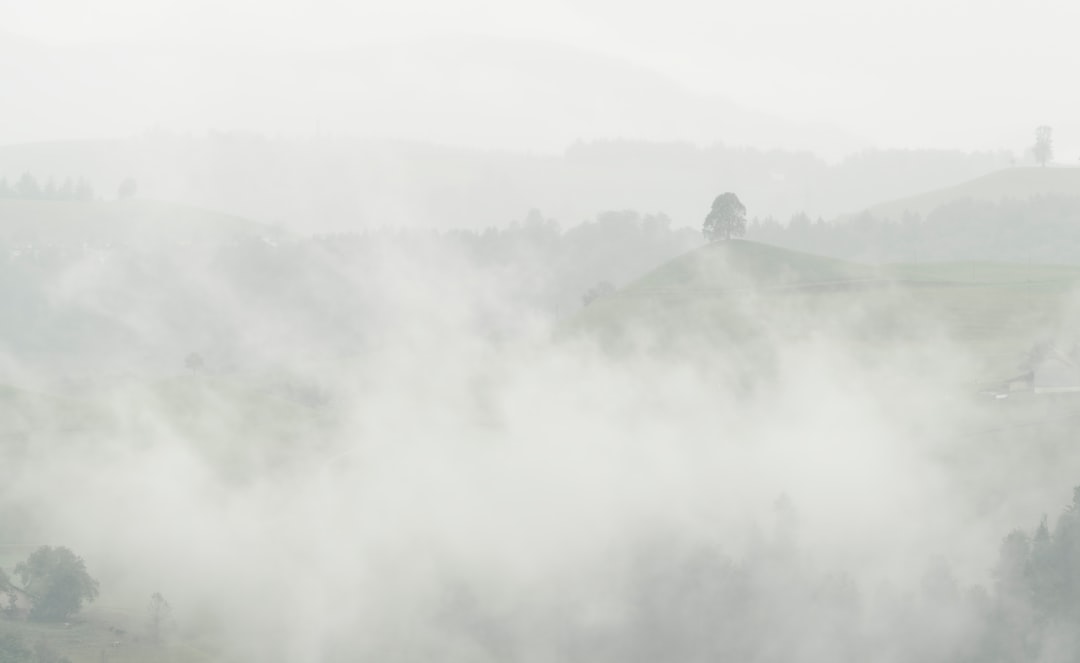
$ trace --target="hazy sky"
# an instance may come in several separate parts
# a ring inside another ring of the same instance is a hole
[[[5,31],[55,45],[137,43],[191,48],[267,49],[276,51],[336,49],[446,35],[496,36],[553,42],[595,51],[652,68],[701,93],[722,95],[746,107],[798,122],[826,122],[879,146],[1023,149],[1032,142],[1036,124],[1054,126],[1058,161],[1074,163],[1080,155],[1080,93],[1072,89],[1070,75],[1079,57],[1074,32],[1080,21],[1080,3],[1054,0],[1021,3],[980,0],[908,0],[897,2],[765,0],[735,4],[670,0],[664,4],[607,0],[489,0],[365,2],[338,0],[107,0],[91,3],[66,0],[0,0]]]

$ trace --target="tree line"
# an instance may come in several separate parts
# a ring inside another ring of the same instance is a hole
[[[609,599],[612,612],[600,626],[544,615],[553,628],[533,633],[544,618],[528,616],[529,629],[521,630],[514,618],[487,608],[480,588],[459,593],[474,596],[469,602],[456,599],[448,612],[455,626],[482,643],[501,643],[500,651],[538,647],[555,648],[553,659],[628,662],[730,660],[764,663],[834,661],[922,661],[938,663],[1011,663],[1080,660],[1080,491],[1078,487],[1073,500],[1051,528],[1045,520],[1031,533],[1018,529],[1004,538],[989,584],[964,585],[945,557],[928,558],[912,584],[904,588],[882,584],[868,591],[845,571],[825,568],[801,547],[798,513],[792,501],[783,497],[775,503],[776,519],[772,533],[761,532],[742,557],[731,557],[709,540],[693,540],[674,530],[645,535],[615,556],[620,578]]]
[[[9,198],[33,200],[72,201],[92,201],[95,197],[94,188],[83,176],[76,179],[69,177],[59,182],[50,176],[43,184],[29,172],[24,172],[19,178],[11,182],[4,178],[0,178],[0,198]]]

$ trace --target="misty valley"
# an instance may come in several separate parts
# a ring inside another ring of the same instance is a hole
[[[1000,169],[825,221],[800,212],[784,223],[746,207],[735,192],[713,191],[697,200],[697,219],[613,207],[576,223],[528,207],[502,226],[387,226],[316,231],[145,195],[141,176],[103,180],[64,166],[81,162],[58,143],[46,156],[63,179],[23,169],[0,179],[0,660],[4,663],[355,661],[1058,661],[1080,654],[1080,458],[1074,443],[1080,396],[1080,169],[1028,166]]]

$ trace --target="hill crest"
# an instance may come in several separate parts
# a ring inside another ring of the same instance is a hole
[[[935,209],[943,205],[962,200],[997,202],[1007,199],[1025,199],[1042,195],[1055,195],[1080,197],[1080,167],[1016,167],[989,173],[960,184],[874,205],[862,211],[878,219],[903,220],[906,215],[916,214],[924,218]],[[847,219],[858,215],[849,213]]]

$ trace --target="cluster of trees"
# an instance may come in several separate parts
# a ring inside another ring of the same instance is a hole
[[[1060,515],[1053,527],[1049,527],[1045,516],[1031,534],[1023,530],[1015,530],[1003,541],[995,573],[997,599],[990,630],[996,649],[1017,654],[1026,660],[1076,660],[1080,653],[1080,559],[1080,486],[1074,489],[1073,500]]]
[[[761,533],[741,558],[731,557],[707,540],[691,540],[683,533],[668,531],[640,538],[611,563],[618,578],[608,597],[606,619],[580,623],[563,604],[551,614],[526,615],[527,629],[514,622],[520,617],[485,609],[482,590],[458,591],[445,611],[451,624],[480,645],[491,647],[490,659],[512,650],[554,649],[551,659],[604,661],[715,660],[772,662],[789,661],[912,661],[990,663],[1079,660],[1080,650],[1080,488],[1052,530],[1044,522],[1030,535],[1019,530],[1004,538],[991,585],[964,585],[943,557],[928,558],[913,586],[903,588],[880,584],[869,592],[844,571],[830,571],[800,548],[798,515],[790,501],[778,500],[776,524],[771,534]]]
[[[24,172],[18,179],[9,183],[6,178],[0,178],[0,198],[14,198],[36,200],[76,201],[90,201],[94,199],[94,190],[88,181],[81,177],[74,180],[69,177],[58,183],[52,178],[48,178],[42,185],[32,174]]]

